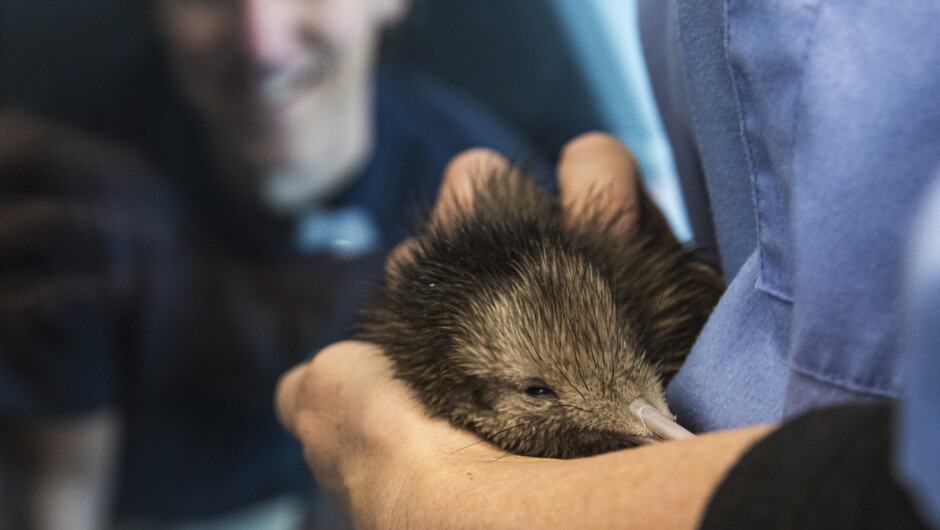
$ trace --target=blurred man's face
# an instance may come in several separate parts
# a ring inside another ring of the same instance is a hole
[[[400,16],[406,0],[154,0],[157,20],[172,69],[184,95],[206,126],[213,142],[243,172],[276,171],[317,150],[328,152],[329,134],[343,136],[356,106],[361,106],[369,94],[374,51],[380,29]]]

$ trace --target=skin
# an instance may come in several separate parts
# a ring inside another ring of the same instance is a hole
[[[248,201],[262,200],[262,206],[286,214],[331,195],[346,186],[368,160],[374,141],[372,80],[377,42],[382,29],[398,21],[407,10],[408,0],[216,0],[210,1],[154,0],[151,6],[171,69],[184,97],[203,123],[220,177],[219,183]]]
[[[389,364],[374,345],[346,341],[330,347],[284,375],[277,389],[277,411],[282,424],[301,441],[311,471],[358,528],[520,528],[524,527],[597,528],[690,528],[696,526],[716,486],[745,450],[772,430],[773,426],[758,426],[573,460],[536,459],[509,455],[440,420],[428,418],[403,383],[393,379]],[[610,190],[607,201],[634,201],[638,215],[622,227],[629,233],[630,223],[660,222],[660,217],[647,215],[649,200],[641,190],[635,160],[625,147],[606,135],[590,134],[575,139],[566,147],[558,170],[563,203],[573,211],[584,206],[584,191],[596,186]],[[479,168],[498,167],[507,163],[493,152],[475,150],[456,157],[447,170],[435,213],[441,220],[467,205],[466,182]],[[407,243],[396,251],[407,253]]]

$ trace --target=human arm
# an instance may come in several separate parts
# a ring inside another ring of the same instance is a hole
[[[771,429],[765,426],[716,434],[574,460],[537,459],[509,455],[442,421],[428,418],[402,382],[392,379],[389,364],[373,345],[351,342],[336,344],[285,375],[278,389],[278,410],[283,423],[303,442],[306,458],[319,481],[358,528],[408,528],[619,527],[691,528],[697,523],[713,491],[730,467],[749,446]]]

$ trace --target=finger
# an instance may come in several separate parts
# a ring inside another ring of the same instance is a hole
[[[0,161],[17,161],[32,150],[34,145],[42,136],[48,132],[46,126],[38,120],[17,109],[4,109],[0,114],[0,140]]]
[[[292,434],[296,435],[296,418],[301,407],[304,387],[308,376],[309,363],[305,362],[294,367],[281,376],[277,384],[275,394],[275,407],[278,420],[285,429]]]
[[[45,197],[32,197],[11,201],[0,200],[0,248],[5,258],[13,248],[33,245],[37,247],[47,242],[52,242],[59,248],[91,247],[90,253],[100,251],[104,241],[117,238],[129,238],[135,234],[137,222],[126,212],[115,211],[94,203],[67,198]],[[75,243],[80,240],[81,245]]]
[[[397,281],[400,275],[403,266],[413,261],[415,252],[416,252],[418,243],[414,237],[409,237],[404,240],[391,251],[385,262],[385,271],[386,279],[390,284]]]
[[[330,345],[316,354],[311,361],[300,364],[282,375],[275,390],[275,404],[279,420],[290,432],[297,434],[297,420],[306,411],[326,417],[341,416],[345,405],[356,407],[366,400],[368,394],[376,389],[383,382],[391,378],[390,364],[373,344],[357,341],[345,341]],[[355,400],[358,404],[353,404],[350,400]]]
[[[82,204],[49,198],[31,198],[18,201],[0,201],[0,246],[4,251],[4,257],[8,257],[13,249],[42,242],[49,239],[50,234],[55,235],[66,233],[71,237],[82,232],[93,218],[87,213],[92,209]]]
[[[51,121],[47,121],[17,110],[0,109],[0,197],[7,198],[54,192],[58,196],[115,200],[123,193],[139,193],[144,191],[139,186],[151,186],[154,170],[138,153],[123,145]]]
[[[477,148],[463,152],[452,159],[445,171],[441,188],[438,195],[437,202],[432,212],[432,221],[445,224],[451,221],[462,213],[470,213],[473,209],[473,199],[475,186],[480,182],[492,176],[508,172],[510,168],[509,162],[503,157],[494,151],[483,148]]]
[[[640,205],[641,195],[639,166],[634,156],[621,142],[606,134],[593,132],[584,134],[570,141],[563,150],[558,168],[558,174],[561,199],[566,222],[571,226],[587,216],[597,215],[603,224],[613,223],[612,229],[623,235],[629,235],[635,232],[640,220]]]
[[[128,282],[144,260],[150,265],[168,255],[172,246],[169,232],[160,215],[149,215],[140,208],[134,211],[129,207],[121,211],[70,199],[35,198],[16,201],[0,201],[0,269],[5,279],[21,274],[36,277],[59,275],[68,278],[86,273],[103,275],[118,283]]]
[[[642,185],[640,187],[640,224],[648,231],[661,238],[665,238],[676,244],[679,244],[677,239],[663,212]]]
[[[494,175],[507,172],[510,166],[507,160],[494,151],[482,147],[468,150],[454,157],[445,170],[437,200],[431,215],[431,222],[447,224],[461,214],[472,212],[474,191],[481,181]],[[401,267],[412,259],[417,248],[417,240],[412,237],[406,239],[392,250],[385,262],[385,272],[387,281],[394,282],[398,278]]]

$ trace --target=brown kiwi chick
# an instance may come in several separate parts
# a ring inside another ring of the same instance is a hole
[[[663,386],[678,370],[724,288],[716,273],[676,242],[642,226],[629,238],[616,228],[625,212],[583,211],[577,219],[565,221],[557,199],[516,170],[477,177],[473,182],[471,206],[445,221],[433,219],[422,228],[404,253],[393,256],[387,284],[375,303],[366,310],[359,338],[379,344],[392,362],[396,376],[411,386],[430,413],[475,433],[507,451],[530,456],[565,458],[586,456],[652,441],[692,436],[674,422],[665,402]]]

